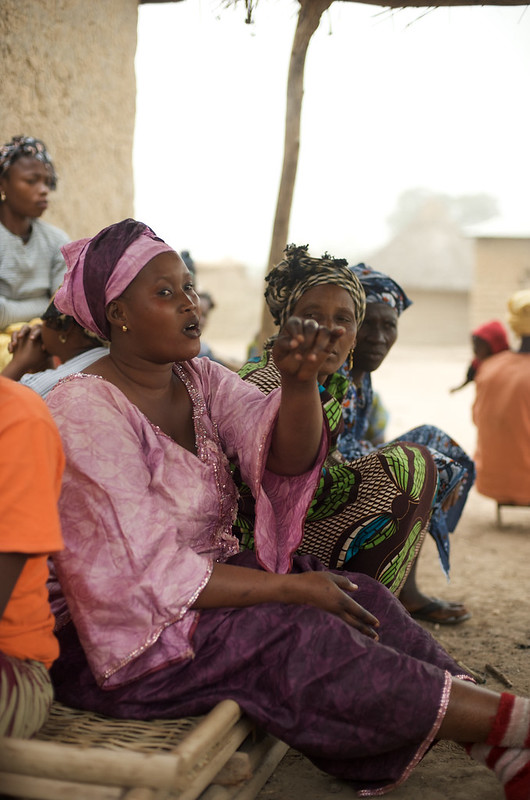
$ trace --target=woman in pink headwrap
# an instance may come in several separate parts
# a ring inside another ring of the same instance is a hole
[[[56,386],[46,398],[63,438],[67,463],[59,507],[66,550],[55,559],[58,581],[53,592],[61,654],[53,673],[58,700],[76,706],[131,719],[203,714],[223,698],[234,698],[249,716],[333,774],[346,778],[364,794],[380,794],[403,781],[437,737],[486,745],[468,745],[477,758],[490,760],[512,800],[527,797],[530,783],[528,747],[530,712],[527,701],[475,687],[428,633],[413,620],[384,586],[362,574],[327,572],[314,557],[293,555],[301,540],[303,520],[317,483],[329,442],[317,388],[317,373],[346,329],[291,317],[275,344],[274,359],[282,377],[281,387],[267,396],[219,364],[196,357],[199,351],[198,301],[189,272],[180,257],[143,224],[128,219],[104,230],[93,239],[64,246],[68,273],[55,301],[59,309],[111,343],[109,355]],[[240,553],[231,529],[238,499],[228,460],[236,463],[256,499],[255,553]]]

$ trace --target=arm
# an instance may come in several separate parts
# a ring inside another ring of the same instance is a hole
[[[16,322],[28,321],[38,317],[44,312],[49,302],[48,295],[40,297],[23,300],[13,300],[0,296],[0,329]]]
[[[6,607],[18,579],[27,560],[27,554],[19,553],[0,553],[0,619],[2,618]]]
[[[325,572],[306,572],[298,574],[281,575],[227,564],[215,564],[209,581],[194,604],[194,608],[245,607],[268,602],[274,602],[311,605],[336,615],[348,624],[371,638],[377,639],[378,620],[350,597],[346,592],[353,592],[358,588],[347,577]]]

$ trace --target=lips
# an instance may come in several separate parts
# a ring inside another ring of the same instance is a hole
[[[184,335],[190,338],[195,339],[200,337],[201,331],[199,326],[199,322],[198,318],[194,318],[184,327],[183,331]]]

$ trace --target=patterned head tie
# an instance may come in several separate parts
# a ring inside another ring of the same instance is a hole
[[[28,156],[36,159],[47,166],[50,178],[50,189],[55,190],[57,186],[57,176],[51,159],[44,143],[40,140],[32,137],[14,136],[10,142],[0,147],[0,177],[5,174],[15,161],[24,156]]]
[[[364,291],[358,279],[348,266],[346,259],[337,259],[326,253],[320,258],[312,257],[308,254],[308,245],[298,246],[291,244],[284,251],[284,259],[270,271],[266,278],[268,284],[265,293],[266,301],[275,323],[281,328],[292,314],[294,308],[299,300],[306,291],[318,285],[335,284],[346,290],[352,296],[358,328],[363,322],[365,311],[365,298]]]
[[[383,303],[388,305],[396,310],[398,316],[407,308],[412,304],[412,302],[398,283],[385,274],[374,269],[362,263],[360,263],[350,268],[360,281],[365,291],[367,303]]]
[[[62,313],[72,316],[81,326],[105,340],[110,340],[111,327],[106,317],[106,308],[109,302],[120,296],[148,262],[161,253],[174,251],[146,225],[133,219],[126,219],[104,229],[94,237],[71,242],[61,247],[67,269],[62,286],[57,290],[54,300],[56,308]]]
[[[508,302],[508,307],[509,313],[508,322],[514,333],[518,336],[523,337],[530,336],[530,289],[526,289],[519,291],[512,295]]]

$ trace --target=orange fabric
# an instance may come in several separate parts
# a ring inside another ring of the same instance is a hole
[[[473,420],[477,428],[477,446],[475,458],[477,472],[476,487],[479,492],[500,502],[511,502],[521,504],[530,503],[530,354],[502,352],[485,360],[476,376],[476,397],[473,408]]]
[[[27,559],[0,621],[0,651],[17,658],[39,660],[49,667],[58,654],[58,645],[53,632],[54,621],[49,607],[46,582],[48,576],[47,555],[63,547],[57,508],[64,460],[59,433],[43,400],[32,390],[0,376],[0,553],[28,553]]]

